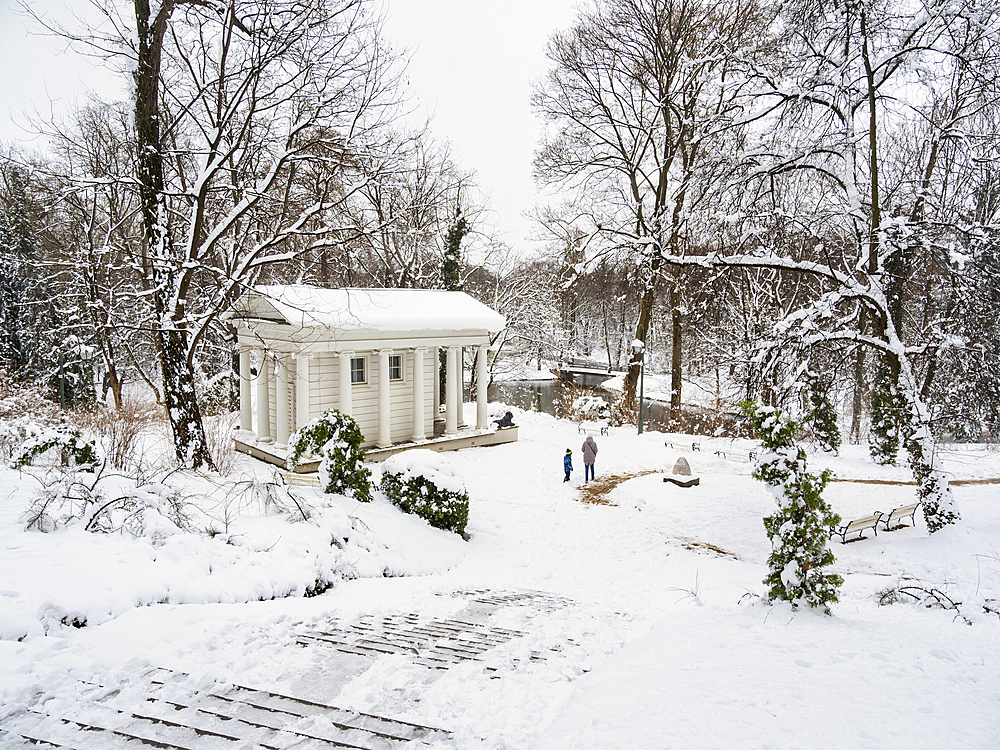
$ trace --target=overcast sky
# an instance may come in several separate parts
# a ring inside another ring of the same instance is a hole
[[[530,82],[546,73],[544,45],[553,31],[571,24],[577,0],[385,0],[387,9],[386,35],[401,49],[410,50],[409,91],[420,117],[430,115],[433,136],[451,142],[454,155],[464,170],[474,170],[494,212],[492,217],[506,242],[528,250],[524,238],[532,230],[522,214],[537,202],[531,176],[531,158],[541,129],[529,106]],[[0,0],[0,141],[32,142],[24,112],[59,113],[86,102],[88,89],[108,99],[127,96],[126,82],[66,49],[65,43],[29,32],[28,21],[15,13],[16,0]],[[71,19],[71,9],[85,9],[88,0],[35,0],[35,5],[54,18]]]

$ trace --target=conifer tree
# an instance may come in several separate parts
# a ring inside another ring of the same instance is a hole
[[[881,465],[895,465],[902,440],[902,425],[905,408],[887,367],[883,364],[877,371],[871,398],[871,425],[869,439],[869,451],[873,461]]]
[[[441,276],[441,285],[443,289],[450,291],[461,291],[461,244],[463,239],[472,230],[459,207],[456,211],[455,219],[445,236]],[[445,350],[441,350],[439,354],[439,372],[440,392],[444,395],[447,366],[447,354]]]
[[[828,545],[830,532],[841,520],[822,498],[822,492],[832,475],[827,469],[817,476],[806,472],[806,453],[795,443],[794,434],[797,426],[792,420],[783,420],[778,409],[745,401],[743,406],[763,444],[759,460],[752,476],[766,484],[775,497],[778,507],[777,511],[764,519],[764,525],[773,547],[768,562],[770,573],[763,581],[769,588],[767,596],[771,601],[784,600],[791,602],[793,608],[803,603],[829,614],[829,604],[837,602],[839,587],[844,583],[841,576],[823,571],[836,560]]]
[[[808,420],[812,427],[813,434],[816,441],[825,452],[837,454],[842,441],[840,430],[837,421],[837,414],[829,396],[830,383],[814,373],[808,372],[805,377],[809,388],[810,408]]]
[[[441,275],[442,288],[451,291],[458,291],[462,290],[461,277],[461,244],[463,239],[472,230],[459,208],[456,212],[456,216],[445,237]]]

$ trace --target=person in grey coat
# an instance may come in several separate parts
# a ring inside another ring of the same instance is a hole
[[[595,470],[594,466],[598,449],[597,443],[592,436],[588,436],[583,444],[582,449],[584,459],[585,473],[585,480],[595,478]]]

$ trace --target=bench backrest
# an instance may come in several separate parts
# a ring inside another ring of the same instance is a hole
[[[850,522],[847,527],[847,531],[858,528],[872,527],[881,519],[881,513],[862,518],[856,519]]]
[[[906,516],[912,515],[915,511],[919,503],[915,503],[909,505],[896,508],[892,510],[889,516],[890,521]]]

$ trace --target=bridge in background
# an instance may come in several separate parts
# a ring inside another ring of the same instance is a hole
[[[608,378],[614,377],[624,372],[612,369],[607,365],[592,360],[578,359],[571,359],[557,364],[552,370],[562,380],[572,382],[577,376],[602,376]]]

